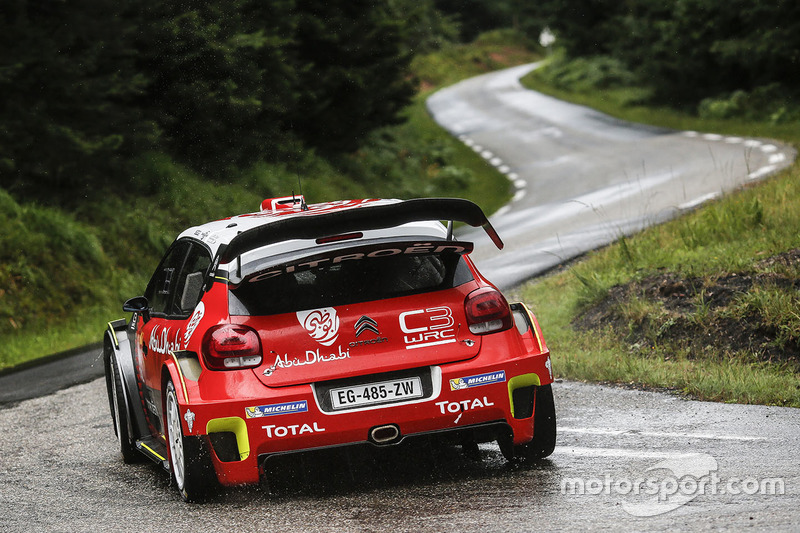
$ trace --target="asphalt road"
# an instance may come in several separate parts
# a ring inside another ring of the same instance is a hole
[[[682,400],[670,395],[564,382],[554,385],[561,432],[552,458],[526,468],[507,466],[495,445],[482,445],[478,461],[464,456],[458,448],[413,447],[375,455],[360,451],[314,456],[276,466],[268,473],[269,485],[231,490],[205,505],[184,504],[162,470],[150,463],[124,465],[115,450],[102,379],[0,410],[0,525],[5,533],[36,531],[81,532],[205,531],[280,532],[339,531],[481,531],[639,530],[743,530],[796,531],[800,522],[800,475],[796,458],[800,455],[800,410],[774,407],[728,405]]]
[[[482,271],[501,288],[509,288],[567,260],[649,226],[664,221],[734,189],[763,178],[791,164],[797,152],[773,141],[688,132],[679,132],[626,123],[581,106],[572,105],[523,88],[518,79],[537,65],[530,64],[465,80],[430,96],[427,106],[437,121],[508,176],[515,190],[514,200],[490,219],[507,246],[499,253],[479,229],[459,234],[477,244],[473,257]]]
[[[165,473],[151,463],[124,465],[116,451],[104,387],[96,349],[48,366],[0,376],[0,526],[5,533],[28,531],[369,531],[712,530],[796,531],[800,526],[800,409],[691,402],[666,394],[564,382],[554,384],[559,424],[557,447],[550,459],[524,468],[507,466],[495,445],[481,445],[479,459],[467,457],[459,449],[422,445],[372,452],[357,450],[296,458],[275,465],[261,487],[230,490],[202,507],[183,503]],[[481,270],[505,288],[574,255],[627,232],[664,219],[787,164],[795,153],[768,141],[719,139],[631,126],[521,90],[515,80],[524,68],[470,80],[433,96],[429,104],[436,117],[510,176],[518,190],[514,203],[492,219],[508,246],[502,255],[493,254],[489,242],[476,235]],[[60,376],[75,365],[82,370],[66,389]],[[32,391],[38,381],[50,385],[37,393]],[[488,116],[488,125],[473,117]]]

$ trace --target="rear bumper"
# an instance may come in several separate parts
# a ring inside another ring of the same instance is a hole
[[[511,431],[515,443],[527,442],[533,438],[533,392],[536,386],[552,383],[548,352],[481,366],[476,365],[474,360],[429,368],[433,382],[433,392],[429,398],[401,403],[332,413],[322,410],[311,385],[286,387],[278,397],[206,403],[189,406],[193,420],[192,434],[203,436],[211,451],[211,456],[220,482],[224,485],[258,483],[260,476],[260,467],[269,456],[308,450],[374,442],[370,437],[370,429],[392,425],[398,429],[399,435],[388,442],[395,443],[409,437],[470,431],[491,424],[497,431]],[[490,439],[496,438],[496,431],[475,433]]]
[[[226,393],[226,398],[203,400],[197,381],[188,388],[197,392],[184,407],[184,433],[202,437],[208,446],[219,481],[224,485],[259,483],[262,464],[271,456],[317,449],[380,442],[392,444],[410,437],[467,434],[474,438],[492,440],[502,431],[506,437],[511,432],[515,444],[525,443],[533,438],[534,399],[536,387],[553,383],[550,356],[535,318],[522,304],[513,304],[515,328],[488,336],[482,343],[479,355],[469,360],[416,369],[421,373],[429,373],[424,397],[386,405],[370,405],[333,411],[323,396],[329,394],[331,382],[270,388],[245,380],[230,384],[234,393]],[[357,378],[361,384],[376,383],[388,378],[383,374]],[[387,440],[370,438],[371,429],[390,427],[397,429],[380,432]],[[408,376],[408,368],[398,374]]]

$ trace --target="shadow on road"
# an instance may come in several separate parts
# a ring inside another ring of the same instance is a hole
[[[550,490],[557,476],[557,467],[547,459],[529,464],[508,464],[495,446],[482,445],[479,449],[464,450],[461,446],[445,445],[432,440],[422,440],[380,449],[368,445],[272,457],[267,463],[260,486],[226,489],[216,500],[264,499],[272,501],[292,500],[301,497],[324,498],[342,496],[361,496],[373,492],[402,492],[430,485],[452,485],[454,493],[465,483],[484,482],[515,485],[514,477],[525,477],[529,486],[541,488],[542,492]]]

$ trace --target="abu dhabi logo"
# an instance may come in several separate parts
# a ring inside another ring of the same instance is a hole
[[[330,346],[338,339],[339,323],[339,318],[334,308],[321,308],[316,310],[298,311],[296,314],[299,322],[312,338],[324,346]]]
[[[380,334],[377,322],[373,319],[365,315],[359,318],[354,327],[355,329],[355,334],[356,338],[357,338],[366,332],[371,332],[380,337]]]

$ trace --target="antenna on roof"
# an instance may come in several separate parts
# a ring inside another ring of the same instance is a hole
[[[305,202],[304,196],[302,190],[302,186],[300,174],[298,174],[297,177],[300,195],[301,211],[307,211],[309,210]],[[294,197],[294,193],[293,191],[293,195]]]

